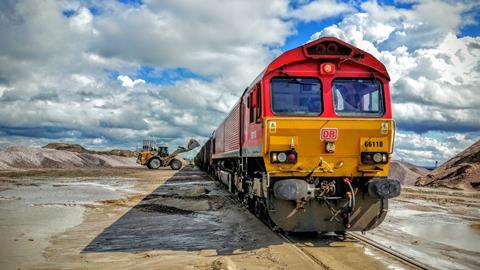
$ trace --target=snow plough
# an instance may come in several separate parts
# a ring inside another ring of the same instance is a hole
[[[142,149],[138,154],[136,162],[142,165],[146,166],[150,169],[158,169],[161,167],[165,167],[170,166],[171,169],[176,170],[181,169],[182,165],[182,161],[177,157],[180,153],[184,153],[190,151],[199,146],[199,142],[194,139],[189,140],[186,147],[179,146],[174,152],[170,153],[168,151],[168,147],[164,146],[159,146],[154,139],[144,139]]]

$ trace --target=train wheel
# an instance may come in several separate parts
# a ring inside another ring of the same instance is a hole
[[[149,169],[157,169],[161,166],[161,162],[160,159],[156,158],[152,158],[148,163],[148,165],[147,165]]]

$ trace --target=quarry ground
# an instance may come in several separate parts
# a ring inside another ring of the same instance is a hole
[[[104,268],[143,269],[147,268],[164,269],[317,269],[319,265],[306,258],[291,244],[287,243],[242,207],[237,206],[237,201],[218,184],[194,167],[187,167],[178,172],[167,169],[152,171],[141,168],[50,170],[0,172],[0,264],[3,269],[97,269]],[[438,268],[447,269],[478,269],[480,227],[479,198],[476,193],[467,194],[444,191],[410,188],[399,198],[391,202],[389,214],[384,224],[365,235]],[[388,256],[355,242],[341,242],[327,238],[297,237],[297,244],[301,244],[322,261],[323,268],[338,269],[369,269],[408,268]]]

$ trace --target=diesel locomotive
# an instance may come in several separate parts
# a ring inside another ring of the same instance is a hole
[[[324,37],[283,53],[270,63],[245,90],[236,104],[195,157],[195,164],[206,170],[226,185],[229,191],[238,195],[254,213],[274,227],[285,231],[298,232],[326,232],[365,231],[375,228],[384,220],[388,207],[388,199],[400,195],[400,184],[397,180],[388,178],[389,165],[394,145],[395,125],[392,114],[389,84],[390,77],[384,65],[370,54],[336,38]]]

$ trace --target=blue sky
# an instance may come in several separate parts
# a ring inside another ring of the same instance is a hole
[[[336,36],[371,53],[385,63],[392,77],[391,83],[394,112],[398,125],[395,158],[423,165],[432,165],[436,159],[442,162],[479,139],[480,132],[480,99],[477,87],[480,83],[480,5],[475,1],[393,1],[280,0],[262,1],[225,1],[213,0],[193,1],[155,0],[135,1],[63,1],[47,0],[43,2],[25,1],[5,1],[0,6],[0,34],[0,146],[21,145],[39,146],[52,141],[73,142],[96,148],[134,148],[145,136],[155,136],[162,143],[172,147],[183,144],[192,136],[204,142],[229,111],[243,90],[269,62],[281,53],[321,36]]]

